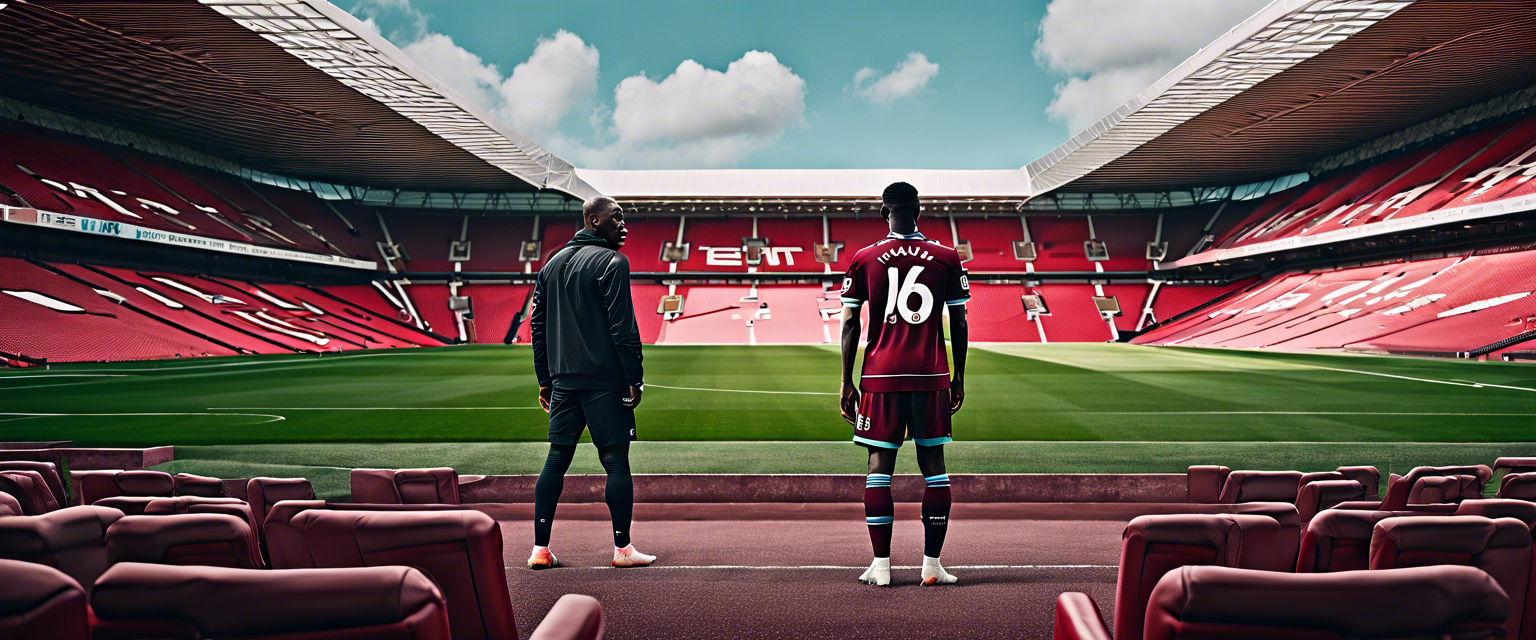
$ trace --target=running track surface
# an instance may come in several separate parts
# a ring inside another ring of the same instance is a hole
[[[562,505],[553,531],[552,548],[566,567],[535,572],[524,567],[532,541],[531,505],[477,505],[502,523],[509,585],[520,631],[525,639],[561,594],[578,593],[596,596],[604,607],[609,638],[1050,638],[1055,597],[1066,590],[1090,593],[1108,620],[1111,615],[1121,532],[1131,516],[1156,510],[1064,505],[1017,509],[1002,505],[955,505],[943,559],[961,581],[955,586],[921,587],[917,568],[894,569],[892,588],[872,588],[855,580],[871,558],[861,505],[637,505],[633,536],[638,549],[660,556],[653,567],[617,570],[610,567],[612,543],[604,505]],[[923,535],[916,504],[899,504],[894,532],[893,565],[914,567],[921,563]]]

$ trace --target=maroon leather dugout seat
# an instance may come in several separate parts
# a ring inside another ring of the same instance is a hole
[[[0,576],[3,576],[5,588],[0,589],[0,637],[15,640],[91,640],[86,592],[76,581],[58,570],[43,565],[13,560],[0,560]]]
[[[455,640],[512,640],[518,638],[504,570],[500,528],[496,521],[483,513],[470,510],[416,511],[342,511],[311,509],[296,514],[287,523],[300,534],[293,542],[302,541],[304,554],[283,548],[290,542],[278,534],[270,537],[274,569],[348,567],[399,565],[415,567],[427,574],[442,588],[448,603],[450,624]],[[280,515],[275,508],[268,521]]]
[[[393,640],[451,640],[442,591],[419,570],[400,566],[275,572],[211,567],[174,567],[121,562],[101,577],[91,600],[98,621],[97,638],[139,639],[182,638],[240,638],[244,640],[339,640],[359,638],[385,638]]]
[[[1536,501],[1536,473],[1517,473],[1506,475],[1503,479],[1496,497],[1532,501]]]
[[[1297,496],[1298,486],[1303,474],[1295,471],[1233,471],[1226,478],[1218,502],[1225,504],[1252,502],[1279,502],[1294,503]]]
[[[1187,474],[1187,502],[1192,503],[1217,503],[1227,476],[1232,472],[1228,467],[1213,465],[1197,465],[1188,467]]]
[[[1408,503],[1410,507],[1414,505],[1458,503],[1466,499],[1474,499],[1482,497],[1483,483],[1473,476],[1467,475],[1426,476],[1415,482],[1409,494]]]
[[[24,515],[39,515],[57,510],[60,506],[55,500],[43,477],[37,471],[17,470],[0,471],[0,493],[5,493],[16,499]]]
[[[566,594],[558,600],[531,635],[529,640],[601,640],[604,634],[605,621],[603,611],[598,601],[590,596],[575,594]]]
[[[358,503],[381,504],[460,504],[457,472],[450,468],[396,470],[378,469],[355,469],[351,471],[351,501]]]
[[[19,501],[14,497],[7,493],[0,492],[0,516],[17,515],[26,515]]]
[[[173,476],[174,486],[173,493],[177,496],[192,496],[213,498],[226,497],[223,481],[218,478],[209,477],[183,473],[179,473]]]
[[[246,500],[250,506],[256,523],[260,525],[265,522],[267,511],[277,502],[285,500],[313,500],[315,496],[311,483],[305,478],[280,478],[259,477],[248,479]]]
[[[1336,480],[1344,480],[1348,479],[1340,472],[1336,471],[1328,471],[1326,472],[1319,472],[1303,473],[1298,482],[1298,491],[1302,487],[1309,483],[1314,482]]]
[[[289,559],[276,557],[288,554],[308,554],[309,550],[302,532],[291,524],[292,518],[300,513],[311,510],[405,512],[436,511],[459,511],[465,508],[457,505],[416,505],[343,503],[314,500],[284,500],[272,506],[265,519],[261,539],[267,545],[269,564],[274,567],[291,566],[308,566],[310,561],[301,558]]]
[[[1411,491],[1421,478],[1440,476],[1466,475],[1476,478],[1478,484],[1477,491],[1480,495],[1483,486],[1492,478],[1492,471],[1486,465],[1472,465],[1468,466],[1416,467],[1405,476],[1392,478],[1389,483],[1386,494],[1379,503],[1372,504],[1363,502],[1346,502],[1339,508],[1346,508],[1385,511],[1396,511],[1403,510],[1408,506]],[[1455,511],[1453,506],[1446,513]]]
[[[113,563],[105,544],[107,529],[124,516],[120,511],[100,507],[87,506],[68,508],[37,516],[7,516],[0,519],[0,558],[37,563],[58,569],[76,581],[89,593],[97,577]]]
[[[1509,597],[1511,607],[1506,626],[1508,639],[1521,637],[1523,617],[1527,609],[1533,561],[1531,529],[1521,521],[1510,518],[1490,519],[1473,516],[1411,516],[1385,519],[1376,525],[1371,545],[1370,570],[1443,565],[1462,565],[1480,569],[1492,577]]]
[[[41,475],[53,496],[55,502],[61,507],[69,504],[68,496],[64,489],[60,474],[56,465],[52,462],[0,460],[0,470],[14,470],[35,471]]]
[[[125,471],[105,470],[77,471],[72,474],[78,504],[90,505],[103,498],[118,496],[147,496],[170,497],[174,495],[175,487],[175,479],[171,474],[159,471],[142,469]]]
[[[214,566],[236,568],[261,568],[251,528],[243,518],[222,514],[180,514],[167,515],[125,516],[109,527],[106,533],[106,547],[114,562],[131,562],[178,565]]]
[[[1141,516],[1132,520],[1125,529],[1117,581],[1114,622],[1115,636],[1127,640],[1138,640],[1141,636],[1147,600],[1153,587],[1166,572],[1185,565],[1212,565],[1274,570],[1281,525],[1274,519],[1266,516],[1229,514],[1225,515],[1165,515]]]
[[[1366,570],[1369,566],[1371,540],[1377,523],[1388,518],[1406,516],[1419,516],[1425,514],[1415,511],[1394,512],[1332,509],[1321,512],[1308,523],[1302,536],[1296,569],[1297,573],[1322,573]]]
[[[1311,520],[1320,512],[1348,501],[1360,501],[1366,498],[1363,486],[1356,480],[1326,480],[1308,483],[1303,485],[1298,495],[1296,505],[1300,519],[1304,522]]]
[[[1273,547],[1275,554],[1272,564],[1265,566],[1257,555],[1244,566],[1249,568],[1290,572],[1294,570],[1299,547],[1299,543],[1304,524],[1295,505],[1282,502],[1254,502],[1236,504],[1232,506],[1230,513],[1236,514],[1265,516],[1275,520],[1279,526],[1279,530],[1275,538]]]
[[[1494,498],[1496,499],[1487,499],[1468,500],[1461,503],[1454,515],[1469,515],[1485,517],[1490,519],[1507,518],[1513,518],[1522,521],[1529,527],[1536,527],[1536,503],[1523,500]]]

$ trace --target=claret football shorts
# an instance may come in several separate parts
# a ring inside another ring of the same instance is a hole
[[[898,449],[909,436],[918,446],[936,446],[951,442],[950,390],[945,389],[934,391],[886,392],[861,392],[858,413],[855,421],[853,442],[872,447]]]

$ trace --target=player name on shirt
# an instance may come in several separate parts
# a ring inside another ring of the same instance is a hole
[[[866,392],[930,391],[950,388],[949,370],[944,338],[943,307],[963,305],[969,298],[968,281],[957,252],[918,234],[892,235],[858,252],[850,263],[843,285],[842,299],[845,306],[856,308],[872,303],[860,387]]]

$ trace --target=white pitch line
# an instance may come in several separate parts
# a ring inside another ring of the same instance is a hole
[[[438,355],[433,353],[427,353],[406,349],[396,353],[382,353],[341,355],[287,358],[279,360],[266,360],[220,363],[204,363],[153,368],[127,369],[98,369],[85,371],[98,371],[144,373],[175,373],[181,371],[214,368],[277,365],[312,364],[317,361],[322,363],[348,359],[382,357],[397,357],[427,355]],[[7,377],[27,377],[23,374]],[[47,377],[43,374],[34,374],[39,377]]]
[[[0,412],[0,415],[34,417],[120,417],[143,416],[246,416],[271,418],[254,424],[263,424],[286,420],[284,416],[268,414],[238,413],[175,412],[116,413],[40,413],[18,412]]]
[[[722,389],[706,388],[699,388],[667,386],[655,384],[648,384],[645,386],[650,387],[673,390],[685,390],[692,391],[764,394],[803,395],[815,395],[838,396],[838,393],[826,392],[771,391],[759,390]]]
[[[471,411],[494,410],[541,410],[541,407],[529,407],[522,407],[209,407],[209,411],[259,410],[280,411],[298,411],[303,410],[326,411]]]
[[[1385,416],[1477,416],[1500,417],[1525,417],[1536,416],[1536,413],[1473,413],[1451,412],[1348,412],[1326,411],[1156,411],[1136,412],[1082,412],[1083,415],[1355,415],[1370,416],[1374,415]]]
[[[791,566],[723,565],[680,566],[676,565],[651,565],[645,570],[660,570],[664,569],[681,570],[820,570],[861,571],[869,567],[863,566],[811,565]],[[1115,569],[1118,565],[957,565],[944,568],[958,570],[1043,570],[1066,569]],[[612,570],[617,568],[610,566],[592,566],[590,567],[560,567],[570,569],[589,569]],[[892,570],[921,570],[920,564],[910,566],[892,566]],[[508,567],[515,570],[518,567]]]
[[[137,377],[126,374],[67,374],[42,373],[38,374],[17,374],[0,376],[0,380],[17,379],[25,378],[28,379],[47,378],[64,377]]]

